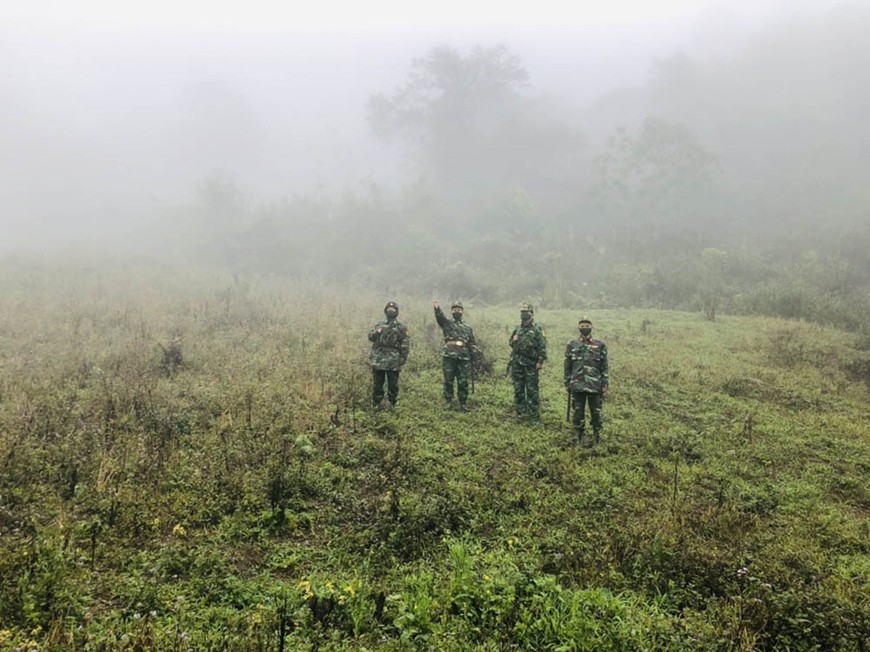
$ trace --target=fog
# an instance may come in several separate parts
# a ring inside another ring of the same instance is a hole
[[[798,206],[826,207],[855,221],[866,195],[870,132],[866,124],[870,101],[866,82],[868,10],[859,3],[819,2],[674,3],[612,3],[605,7],[578,7],[576,17],[562,18],[555,3],[537,3],[522,9],[472,8],[452,3],[413,14],[402,6],[322,4],[307,14],[275,14],[256,2],[243,9],[224,4],[153,3],[119,11],[108,3],[34,3],[0,12],[0,223],[5,251],[26,251],[38,246],[81,241],[112,243],[194,203],[208,179],[225,179],[242,193],[248,206],[265,206],[303,195],[336,196],[376,186],[395,191],[433,177],[427,159],[405,141],[376,138],[367,121],[366,106],[371,95],[394,93],[408,77],[412,60],[444,44],[464,55],[477,46],[506,45],[529,74],[523,93],[527,113],[537,112],[577,137],[577,153],[538,152],[553,167],[537,166],[537,177],[502,176],[554,211],[570,211],[573,167],[595,159],[618,128],[635,129],[650,115],[683,124],[716,158],[723,192],[736,219],[748,203],[775,221]]]

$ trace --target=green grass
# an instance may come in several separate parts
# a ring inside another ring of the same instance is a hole
[[[466,306],[466,313],[495,368],[477,381],[469,415],[442,410],[439,338],[427,299],[262,278],[235,279],[208,272],[139,266],[20,266],[3,268],[0,317],[0,649],[463,650],[865,650],[870,633],[870,489],[869,387],[849,372],[866,359],[853,335],[804,323],[777,320],[641,310],[595,310],[595,335],[607,342],[611,359],[611,394],[605,406],[606,431],[600,447],[579,449],[566,422],[561,366],[565,343],[575,335],[576,313],[539,308],[536,320],[548,330],[550,358],[542,375],[543,422],[536,428],[513,419],[511,382],[502,376],[518,308]],[[366,334],[388,299],[398,299],[412,334],[412,354],[402,375],[399,411],[394,414],[370,414]],[[185,364],[178,370],[164,369],[162,349],[179,336]]]

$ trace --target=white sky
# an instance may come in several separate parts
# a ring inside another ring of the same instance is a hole
[[[0,20],[8,26],[24,30],[77,27],[100,29],[112,27],[237,30],[372,30],[417,27],[504,27],[508,28],[583,27],[615,28],[646,24],[693,21],[706,6],[727,7],[729,14],[748,20],[759,19],[773,11],[780,13],[802,7],[830,3],[804,0],[596,0],[533,0],[441,0],[437,2],[406,0],[242,0],[134,0],[30,0],[0,3]]]
[[[713,59],[741,49],[741,41],[766,23],[781,22],[834,5],[864,0],[313,0],[0,0],[0,228],[6,218],[66,219],[80,225],[84,215],[111,214],[131,196],[136,207],[188,191],[212,169],[225,169],[255,195],[269,197],[321,183],[342,187],[394,165],[401,172],[403,165],[373,143],[364,121],[364,103],[371,93],[389,92],[406,76],[410,59],[441,43],[466,51],[471,45],[504,43],[519,54],[533,81],[532,93],[561,93],[575,102],[588,102],[611,90],[645,83],[652,60],[682,52]]]

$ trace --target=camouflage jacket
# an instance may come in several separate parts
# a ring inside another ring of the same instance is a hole
[[[512,349],[511,365],[528,366],[533,366],[539,363],[543,363],[547,358],[547,345],[546,336],[542,328],[532,320],[526,325],[521,325],[514,330],[510,338],[509,343]]]
[[[369,363],[372,369],[397,371],[406,363],[410,347],[410,339],[407,327],[396,319],[378,322],[368,334],[368,338],[372,343],[372,348],[369,358]]]
[[[573,392],[581,392],[600,393],[608,387],[609,377],[607,349],[605,343],[597,339],[580,337],[568,342],[565,353],[564,370],[564,383]]]
[[[447,317],[440,308],[434,308],[436,320],[442,330],[444,338],[444,344],[442,350],[442,357],[462,359],[471,359],[476,349],[476,343],[472,327],[461,320],[458,321]]]

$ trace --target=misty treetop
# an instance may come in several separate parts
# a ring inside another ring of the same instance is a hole
[[[467,199],[484,191],[492,191],[505,186],[534,184],[539,166],[550,167],[554,158],[578,150],[582,143],[578,130],[567,121],[554,117],[527,93],[530,77],[519,56],[504,44],[488,47],[476,46],[466,56],[449,46],[438,46],[412,61],[406,81],[391,94],[373,94],[365,106],[368,122],[377,137],[403,142],[440,194]]]

